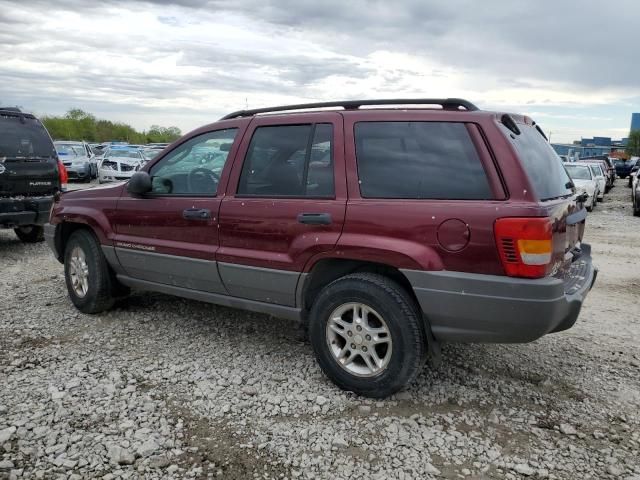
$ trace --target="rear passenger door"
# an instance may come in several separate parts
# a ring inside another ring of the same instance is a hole
[[[346,204],[346,188],[343,143],[342,115],[335,113],[301,114],[287,120],[275,116],[255,118],[243,139],[220,211],[220,248],[217,254],[220,275],[227,291],[233,296],[294,307],[296,286],[306,263],[314,256],[333,249],[342,231]]]

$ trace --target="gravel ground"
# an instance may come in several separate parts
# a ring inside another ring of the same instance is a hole
[[[576,326],[567,332],[550,335],[528,345],[445,345],[441,366],[426,366],[414,386],[384,401],[371,401],[338,390],[321,374],[308,343],[299,341],[296,324],[268,317],[157,294],[136,293],[109,313],[89,317],[76,311],[67,298],[62,270],[44,244],[22,245],[11,232],[0,231],[0,478],[351,478],[459,478],[640,479],[640,249],[640,219],[631,217],[629,191],[622,181],[589,218],[585,241],[590,242],[601,273]]]

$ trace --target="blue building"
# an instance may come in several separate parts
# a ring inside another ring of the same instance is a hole
[[[610,145],[606,146],[584,145],[583,147],[582,143],[565,144],[551,143],[552,147],[558,155],[567,155],[573,158],[577,157],[579,158],[583,158],[601,155],[608,155],[617,147],[613,147]]]
[[[636,130],[640,130],[640,113],[632,113],[630,130],[632,131]]]

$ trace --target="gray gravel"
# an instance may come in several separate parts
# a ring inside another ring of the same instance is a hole
[[[295,325],[287,321],[157,294],[136,293],[111,312],[91,317],[75,311],[67,297],[61,268],[44,244],[23,245],[8,231],[0,231],[0,478],[354,478],[459,478],[640,479],[640,219],[631,217],[628,189],[621,182],[589,218],[586,238],[602,271],[575,328],[526,345],[445,345],[440,367],[426,366],[414,386],[384,401],[371,401],[338,390],[321,374],[308,343],[301,342]]]

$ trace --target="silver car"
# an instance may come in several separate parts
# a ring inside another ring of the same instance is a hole
[[[88,182],[97,175],[97,166],[94,154],[90,147],[85,142],[71,141],[55,141],[54,145],[60,159],[66,168],[70,181],[75,179]]]
[[[98,179],[100,183],[123,180],[127,180],[147,162],[147,161],[140,150],[136,148],[126,147],[116,147],[107,148],[98,167]]]

